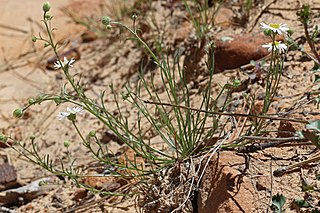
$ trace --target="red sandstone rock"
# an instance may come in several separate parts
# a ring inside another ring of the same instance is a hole
[[[246,176],[242,176],[240,172],[230,165],[235,165],[244,164],[244,158],[236,155],[231,152],[222,152],[218,159],[217,155],[210,161],[209,165],[206,169],[206,171],[201,183],[198,199],[198,212],[205,213],[227,213],[250,212],[254,212],[255,191],[250,180]]]
[[[257,60],[262,58],[268,54],[266,48],[263,48],[262,45],[271,42],[270,38],[262,34],[255,35],[253,34],[246,34],[242,35],[237,35],[233,36],[233,41],[216,41],[215,56],[215,65],[216,73],[221,72],[226,69],[233,69],[238,68],[243,65],[250,63],[251,60]],[[284,40],[279,38],[278,40]]]

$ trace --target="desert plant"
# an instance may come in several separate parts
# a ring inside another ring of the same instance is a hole
[[[49,13],[51,7],[47,1],[43,6],[43,22],[47,31],[47,38],[41,35],[32,37],[33,42],[41,41],[45,43],[45,47],[51,47],[57,59],[55,69],[61,69],[66,78],[67,82],[61,89],[60,95],[43,94],[29,99],[28,103],[25,107],[16,109],[13,114],[18,118],[22,117],[25,111],[35,105],[50,101],[57,105],[68,104],[75,105],[58,115],[59,119],[70,121],[78,134],[83,144],[91,153],[96,160],[102,163],[124,168],[135,172],[128,172],[127,176],[151,174],[178,161],[184,160],[197,153],[206,146],[205,142],[215,134],[218,127],[218,120],[210,112],[217,110],[212,104],[211,84],[213,73],[213,67],[209,72],[209,83],[204,91],[202,100],[198,107],[203,110],[195,111],[190,108],[192,104],[188,86],[186,82],[183,70],[179,64],[179,54],[170,62],[169,56],[164,54],[157,56],[142,39],[137,32],[135,24],[136,16],[133,16],[133,29],[119,22],[114,22],[108,17],[103,17],[102,22],[108,29],[117,26],[125,29],[133,36],[129,39],[137,41],[150,55],[159,68],[161,81],[170,104],[163,103],[159,93],[153,81],[153,76],[149,82],[141,71],[140,82],[133,89],[128,83],[121,95],[122,101],[130,103],[138,110],[137,117],[137,125],[132,127],[120,108],[119,104],[120,100],[118,92],[110,85],[118,113],[111,113],[104,103],[105,92],[102,92],[99,103],[88,97],[77,74],[72,74],[72,67],[75,59],[60,59],[58,52],[59,44],[54,41],[52,34],[51,22],[53,18]],[[77,114],[84,112],[89,113],[100,121],[131,149],[135,151],[135,159],[122,164],[109,157],[108,147],[102,145],[94,130],[87,134],[83,134],[84,130],[79,129],[77,123],[79,122]],[[72,160],[67,169],[61,161],[60,166],[54,165],[50,155],[41,156],[35,137],[30,137],[32,149],[26,148],[21,141],[15,141],[13,148],[21,153],[32,162],[37,164],[52,173],[68,177],[78,183],[77,179],[82,176]],[[152,145],[145,139],[141,125],[143,119],[150,125],[151,129],[159,135],[169,148],[162,150]],[[136,162],[136,156],[144,159],[146,167]],[[149,100],[144,100],[139,96],[143,91],[149,95]],[[113,175],[125,175],[113,171]],[[6,141],[12,137],[3,136]],[[212,54],[212,63],[215,60]],[[214,48],[213,44],[208,48]]]

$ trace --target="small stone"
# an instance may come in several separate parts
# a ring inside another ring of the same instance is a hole
[[[73,197],[72,199],[76,201],[79,201],[86,197],[88,195],[88,191],[86,189],[80,188],[78,189],[74,192]]]

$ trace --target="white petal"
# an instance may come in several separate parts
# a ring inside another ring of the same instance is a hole
[[[263,29],[269,29],[271,27],[263,22],[260,23],[260,24]]]
[[[58,62],[57,60],[54,64],[54,68],[57,69],[61,68],[61,64],[63,65],[63,62],[62,62],[58,60]],[[60,62],[61,62],[61,63],[60,63]]]
[[[65,56],[64,59],[64,65],[68,64],[68,60]]]
[[[72,109],[74,113],[79,113],[83,112],[83,107],[81,106],[77,106]]]
[[[73,113],[73,112],[72,108],[67,107],[67,112],[69,113]]]
[[[270,43],[268,44],[262,45],[263,48],[268,48],[268,52],[271,52],[272,50],[272,44]]]
[[[280,28],[289,30],[289,27],[287,27],[287,24],[280,24]]]
[[[73,59],[72,57],[68,63],[70,67],[71,66],[72,68],[72,65],[75,61],[74,57]]]
[[[57,69],[61,68],[60,64],[54,64],[54,68]]]
[[[60,112],[57,116],[59,120],[62,120],[70,115],[70,113],[66,112]]]
[[[279,51],[280,53],[285,52],[287,48],[286,44],[280,44],[278,45],[279,47]]]

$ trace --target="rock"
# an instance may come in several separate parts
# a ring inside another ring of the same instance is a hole
[[[271,42],[270,38],[262,34],[254,35],[256,34],[245,34],[243,35],[236,35],[231,37],[226,41],[222,41],[220,40],[216,41],[216,48],[214,49],[215,61],[215,73],[220,72],[226,69],[234,69],[238,68],[243,65],[250,63],[251,60],[257,60],[265,57],[268,53],[267,49],[262,47],[262,45]],[[277,40],[284,40],[280,36]]]
[[[258,191],[264,191],[269,190],[267,191],[271,190],[271,184],[269,178],[265,176],[259,176],[261,177],[257,177],[256,180],[256,187]]]
[[[82,33],[80,37],[81,37],[81,42],[84,43],[88,43],[93,41],[97,39],[97,35],[92,31],[88,30],[86,31],[83,33]]]
[[[73,194],[73,198],[72,199],[76,201],[79,201],[86,197],[88,194],[88,190],[81,188],[77,189]]]
[[[280,123],[278,129],[277,136],[281,138],[292,137],[293,137],[296,132],[296,130],[291,122],[287,121],[280,121]]]
[[[0,190],[4,190],[7,189],[16,185],[18,185],[17,180],[17,173],[15,167],[11,165],[8,163],[4,163],[0,165]]]
[[[82,179],[84,180],[80,181],[87,185],[97,189],[103,189],[107,191],[113,191],[121,187],[121,185],[118,181],[121,179],[111,176],[89,176]]]
[[[34,181],[29,184],[25,186],[14,189],[7,190],[2,192],[0,192],[0,205],[16,205],[30,201],[41,195],[44,195],[48,193],[48,191],[52,190],[58,186],[56,184],[52,185],[46,184],[41,184],[44,183],[52,182],[53,178],[48,177],[50,178],[44,178]]]
[[[219,157],[213,157],[205,171],[200,187],[200,191],[198,195],[198,212],[205,213],[225,213],[254,212],[255,190],[250,180],[239,171],[229,165],[233,165],[244,164],[244,158],[238,156],[230,152],[221,152]]]

